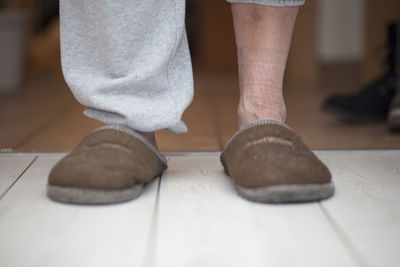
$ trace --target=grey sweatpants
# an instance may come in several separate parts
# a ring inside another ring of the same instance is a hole
[[[66,81],[77,100],[87,108],[83,114],[107,124],[121,124],[140,131],[146,132],[167,129],[178,133],[188,131],[181,119],[182,113],[191,102],[193,97],[193,85],[191,64],[184,23],[185,9],[185,0],[147,0],[143,1],[127,0],[60,0],[61,53],[63,72]],[[280,6],[302,5],[305,0],[226,0],[230,2],[236,2]]]

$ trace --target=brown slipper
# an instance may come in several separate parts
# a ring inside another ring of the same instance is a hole
[[[47,187],[47,193],[50,198],[56,201],[69,203],[92,204],[100,204],[120,202],[136,198],[142,193],[144,184],[151,182],[154,178],[158,177],[167,168],[166,159],[155,147],[139,134],[132,130],[123,126],[110,125],[99,128],[87,136],[66,156],[57,163],[50,172]]]
[[[225,171],[234,181],[237,192],[242,196],[250,200],[259,202],[280,203],[317,201],[331,197],[334,192],[334,188],[329,170],[287,125],[271,120],[258,120],[244,126],[229,140],[220,158]]]

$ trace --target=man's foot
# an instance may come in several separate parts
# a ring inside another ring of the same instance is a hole
[[[270,120],[258,120],[244,126],[231,138],[222,154],[220,159],[225,171],[234,181],[237,192],[243,197],[252,201],[272,203],[282,203],[316,201],[331,197],[335,191],[331,179],[331,175],[328,169],[312,152],[292,130],[282,123]]]
[[[102,204],[120,202],[136,198],[142,193],[144,184],[148,183],[161,174],[167,167],[166,161],[150,138],[123,126],[110,125],[99,128],[87,136],[66,156],[55,165],[51,171],[49,177],[47,191],[49,198],[59,202],[89,204]]]

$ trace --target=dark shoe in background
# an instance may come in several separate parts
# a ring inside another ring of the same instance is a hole
[[[395,58],[395,66],[394,66],[396,74],[396,79],[395,84],[396,90],[396,94],[392,101],[388,118],[389,129],[392,131],[396,132],[400,132],[400,52],[400,42],[395,42],[395,46],[394,51],[396,51],[393,57]],[[397,33],[396,35],[397,39],[395,40],[399,40],[400,36],[400,27],[397,27]],[[399,19],[398,24],[399,25],[400,24],[400,20]]]
[[[393,108],[399,108],[399,104],[392,103],[397,90],[396,89],[396,59],[399,55],[398,50],[397,33],[399,29],[398,23],[390,23],[387,29],[387,38],[386,51],[387,49],[386,63],[388,70],[385,74],[370,84],[363,87],[358,93],[351,95],[334,95],[327,98],[323,103],[322,110],[337,117],[342,120],[348,122],[367,123],[387,120],[389,115],[391,121],[397,121],[398,111],[392,111]]]
[[[335,95],[327,98],[324,103],[322,109],[325,112],[333,115],[344,121],[349,122],[366,123],[386,120],[391,102],[395,94],[395,77],[394,73],[388,73],[364,88],[358,93],[354,95]]]
[[[390,109],[388,116],[388,119],[389,129],[394,132],[400,132],[400,94],[399,91],[393,99],[391,104]]]

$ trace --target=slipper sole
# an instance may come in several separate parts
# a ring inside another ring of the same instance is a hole
[[[122,202],[126,201],[131,200],[137,197],[143,192],[144,188],[143,184],[137,184],[131,187],[118,190],[107,190],[89,189],[68,187],[58,186],[47,184],[47,194],[49,198],[53,200],[58,202],[80,204],[106,204]]]
[[[238,185],[234,185],[239,195],[243,197],[252,201],[266,203],[285,203],[308,202],[322,200],[329,198],[334,195],[334,186],[332,182],[321,184],[311,184],[279,185],[274,186],[251,188],[245,187]]]

